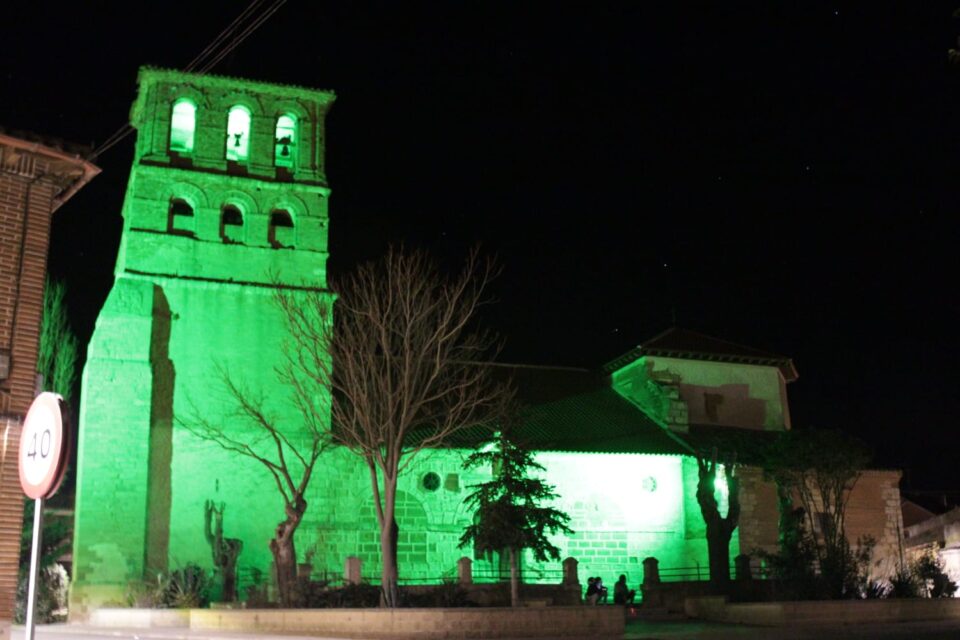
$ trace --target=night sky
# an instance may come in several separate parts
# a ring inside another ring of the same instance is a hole
[[[793,357],[801,376],[789,389],[794,426],[839,427],[865,439],[876,450],[876,466],[906,468],[905,489],[960,489],[960,473],[951,453],[957,428],[958,298],[953,276],[960,247],[960,68],[946,61],[960,29],[952,14],[960,2],[842,3],[716,3],[712,9],[664,2],[586,3],[567,9],[556,3],[324,3],[290,0],[214,69],[213,73],[332,89],[339,95],[328,121],[331,275],[382,253],[390,241],[426,248],[452,264],[477,242],[504,267],[483,320],[505,338],[503,361],[596,367],[673,324]],[[183,68],[247,6],[245,2],[7,3],[0,29],[0,125],[96,146],[126,122],[140,64]],[[54,220],[49,269],[66,282],[74,325],[84,344],[109,289],[122,221],[120,211],[132,153],[132,136],[97,159],[104,172],[59,211]]]

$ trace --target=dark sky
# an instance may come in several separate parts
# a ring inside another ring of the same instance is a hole
[[[290,0],[212,72],[336,90],[339,98],[328,120],[328,168],[331,188],[331,274],[381,253],[390,241],[425,247],[452,261],[477,242],[505,268],[493,291],[499,301],[484,319],[506,338],[505,361],[596,367],[677,321],[678,325],[793,357],[801,376],[789,389],[795,426],[838,427],[859,435],[875,448],[877,465],[908,468],[907,487],[960,490],[952,449],[957,416],[958,296],[953,274],[960,238],[960,69],[946,63],[960,27],[952,12],[960,3],[715,3],[712,8],[661,2],[587,3],[564,9],[560,3],[330,3]],[[246,6],[246,2],[15,3],[6,8],[0,31],[0,126],[98,144],[126,122],[139,64],[183,68]],[[56,214],[49,270],[67,281],[76,327],[84,343],[111,283],[132,146],[130,137],[97,160],[105,172]]]

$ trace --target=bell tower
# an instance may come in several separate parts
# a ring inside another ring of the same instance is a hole
[[[326,291],[328,197],[324,160],[324,119],[335,98],[333,92],[143,67],[138,76],[139,91],[130,116],[138,135],[123,207],[123,230],[112,289],[99,315],[88,350],[82,382],[71,617],[81,617],[92,606],[124,598],[129,583],[188,562],[209,566],[210,550],[202,546],[203,506],[208,498],[226,504],[225,528],[240,539],[269,539],[272,518],[258,518],[249,508],[258,501],[277,500],[265,472],[189,435],[177,422],[196,413],[227,428],[233,418],[217,372],[229,371],[232,379],[264,395],[267,408],[282,416],[292,410],[273,372],[281,356],[286,323],[271,299],[275,287]],[[268,570],[269,556],[264,544],[247,544],[243,562]]]

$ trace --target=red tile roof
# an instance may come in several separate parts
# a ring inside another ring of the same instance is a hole
[[[605,365],[604,370],[610,374],[644,356],[657,356],[699,360],[773,366],[779,368],[787,382],[793,382],[799,377],[791,358],[719,339],[691,330],[679,328],[671,328],[659,334]]]

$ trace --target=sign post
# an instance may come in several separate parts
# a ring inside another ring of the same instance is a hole
[[[45,392],[37,396],[27,413],[21,434],[19,452],[19,475],[22,488],[27,497],[35,499],[31,556],[26,617],[25,640],[34,640],[34,616],[42,540],[43,508],[45,499],[53,495],[61,483],[69,457],[69,429],[63,429],[64,403],[61,395]]]

